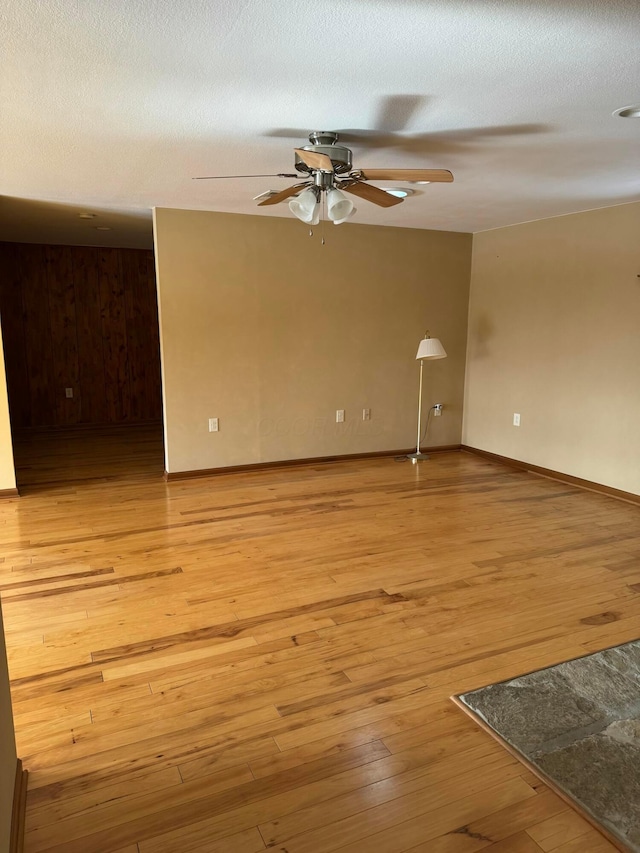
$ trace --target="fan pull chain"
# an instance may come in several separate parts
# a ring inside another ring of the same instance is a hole
[[[324,229],[326,216],[325,209],[325,197],[322,193],[321,206],[322,204],[321,213],[321,223],[320,221],[321,229],[321,245],[325,246],[325,242]],[[314,235],[313,227],[309,227],[309,237],[313,237]]]

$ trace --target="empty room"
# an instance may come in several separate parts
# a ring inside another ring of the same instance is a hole
[[[638,2],[415,0],[246,0],[242,3],[3,0],[0,141],[0,853],[601,853],[640,850],[640,62]]]

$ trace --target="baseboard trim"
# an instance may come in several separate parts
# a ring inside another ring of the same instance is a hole
[[[19,492],[17,488],[9,489],[0,490],[0,499],[12,498],[19,497]]]
[[[402,456],[415,452],[415,448],[406,449],[379,451],[365,453],[340,455],[325,457],[316,457],[259,463],[204,469],[200,469],[177,472],[164,472],[164,478],[166,482],[232,473],[257,471],[314,464],[332,463],[373,458]],[[461,450],[461,444],[424,448],[427,453],[443,453]]]
[[[631,503],[640,505],[640,495],[618,489],[550,469],[528,463],[466,445],[461,445],[461,450],[474,454],[509,467],[551,479]]]
[[[16,768],[16,774],[13,803],[10,842],[10,848],[9,853],[23,853],[24,845],[25,819],[27,795],[28,771],[22,768],[22,761],[18,758]]]

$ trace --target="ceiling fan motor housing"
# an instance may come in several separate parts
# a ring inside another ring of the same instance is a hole
[[[314,132],[309,135],[310,144],[302,147],[305,150],[327,155],[331,160],[334,167],[335,174],[342,174],[351,171],[352,167],[352,153],[350,149],[336,144],[338,138],[338,134],[334,132]],[[295,168],[301,172],[311,173],[314,170],[301,160],[300,156],[295,154]]]

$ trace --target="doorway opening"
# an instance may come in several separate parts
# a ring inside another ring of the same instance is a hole
[[[13,243],[0,243],[0,306],[17,484],[21,492],[51,484],[161,475],[163,470],[162,406],[158,313],[154,258],[151,250]]]

